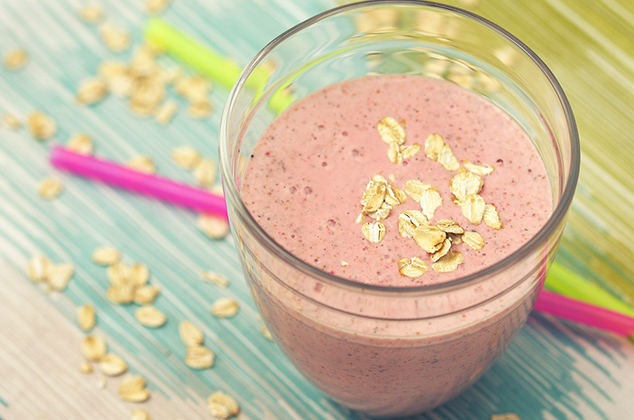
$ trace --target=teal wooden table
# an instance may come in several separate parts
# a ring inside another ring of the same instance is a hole
[[[170,91],[166,94],[181,106],[167,126],[132,114],[126,100],[111,94],[96,106],[78,106],[75,96],[81,81],[94,76],[104,60],[129,61],[133,50],[143,42],[142,28],[148,18],[142,1],[101,0],[107,20],[130,35],[131,47],[116,53],[103,46],[98,27],[79,18],[80,1],[1,0],[0,5],[0,56],[22,47],[30,56],[23,68],[12,70],[0,66],[0,115],[13,114],[23,125],[13,129],[7,120],[0,124],[0,419],[128,419],[134,409],[145,409],[153,419],[212,419],[206,398],[219,390],[233,396],[241,406],[240,419],[361,419],[324,397],[293,368],[273,342],[261,334],[262,325],[242,276],[232,238],[210,239],[198,227],[198,214],[56,171],[47,161],[51,145],[66,143],[74,133],[88,133],[94,141],[96,155],[123,163],[138,155],[150,156],[162,176],[193,184],[195,175],[175,164],[170,155],[175,147],[189,145],[216,161],[218,124],[228,90],[216,85],[210,94],[213,110],[207,119],[189,117],[185,100]],[[575,2],[571,0],[543,0],[516,5],[500,1],[465,1],[451,3],[481,13],[525,40],[550,65],[568,93],[579,122],[584,154],[580,187],[558,259],[630,305],[634,300],[634,272],[631,240],[634,230],[631,180],[634,85],[634,7],[626,1]],[[504,356],[470,390],[419,419],[484,420],[495,414],[514,413],[523,419],[588,419],[625,420],[634,418],[634,345],[625,338],[535,313]],[[247,0],[172,1],[161,15],[166,21],[243,65],[275,35],[310,16],[336,5],[335,1]],[[153,330],[135,320],[136,305],[117,305],[107,299],[107,269],[90,260],[94,249],[107,245],[121,250],[125,263],[143,262],[150,268],[150,283],[161,288],[154,305],[168,317],[165,325]],[[80,345],[86,333],[77,325],[76,308],[89,303],[96,307],[97,323],[91,333],[104,338],[110,351],[124,358],[129,373],[144,376],[151,398],[143,403],[126,402],[119,397],[118,386],[126,375],[106,378],[93,363],[94,373],[82,373]],[[75,273],[63,292],[50,291],[28,279],[28,259],[41,253],[55,263],[72,263]],[[179,337],[178,326],[185,319],[201,327],[207,347],[216,354],[213,368],[192,371],[184,362],[186,347]],[[58,129],[50,141],[36,141],[24,125],[28,114],[39,109],[54,118]],[[219,298],[235,298],[241,307],[236,316],[222,319],[211,315],[210,306]],[[37,194],[41,179],[51,177],[62,182],[64,189],[58,197],[48,201]],[[227,288],[199,278],[204,270],[214,271],[230,279]],[[166,67],[177,64],[168,58],[160,58]]]

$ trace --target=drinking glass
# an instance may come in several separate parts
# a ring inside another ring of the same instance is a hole
[[[220,132],[220,161],[230,222],[246,279],[255,302],[274,339],[294,365],[325,394],[341,404],[374,417],[402,416],[421,412],[442,404],[471,385],[496,361],[525,322],[532,309],[558,245],[577,182],[580,156],[578,136],[572,111],[562,89],[550,70],[526,45],[496,25],[472,13],[449,6],[419,1],[393,1],[380,0],[344,5],[311,18],[278,36],[250,62],[233,88],[223,113]],[[526,131],[542,157],[550,182],[554,207],[551,218],[535,236],[515,252],[480,272],[443,284],[405,288],[364,285],[323,272],[286,251],[256,223],[241,198],[241,187],[250,155],[266,128],[286,107],[321,88],[353,78],[382,74],[410,74],[446,80],[483,96],[510,115]]]

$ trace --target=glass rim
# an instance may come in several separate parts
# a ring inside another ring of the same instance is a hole
[[[577,127],[571,106],[560,84],[546,64],[532,50],[516,37],[496,24],[476,14],[457,7],[423,0],[368,0],[333,8],[313,16],[285,31],[268,43],[252,60],[244,69],[231,90],[222,113],[219,134],[219,160],[226,198],[234,206],[237,215],[258,241],[276,256],[302,273],[327,284],[368,292],[405,294],[409,295],[424,292],[441,293],[452,289],[465,287],[488,278],[521,260],[541,246],[549,236],[565,219],[574,195],[580,169],[580,146]],[[265,232],[248,211],[240,195],[231,170],[231,151],[228,146],[228,121],[237,104],[237,100],[248,78],[256,67],[279,45],[289,38],[323,20],[352,10],[385,5],[405,5],[418,6],[447,11],[471,19],[492,30],[522,51],[539,68],[550,84],[557,97],[567,122],[571,156],[570,169],[561,197],[550,218],[532,238],[518,249],[501,260],[475,273],[443,283],[411,287],[396,287],[362,283],[328,273],[309,264],[287,251]]]

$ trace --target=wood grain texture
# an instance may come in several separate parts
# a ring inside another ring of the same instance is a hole
[[[24,47],[32,57],[23,70],[12,72],[0,67],[0,113],[11,112],[22,119],[34,109],[42,109],[56,119],[59,130],[51,143],[34,141],[24,128],[13,131],[0,123],[0,284],[4,287],[0,293],[0,419],[127,419],[134,407],[145,407],[155,420],[211,419],[204,399],[218,389],[235,396],[243,409],[240,419],[361,419],[326,399],[295,370],[277,348],[260,334],[261,324],[244,281],[231,238],[213,242],[197,231],[196,214],[54,171],[46,161],[50,144],[66,142],[73,133],[86,132],[94,137],[97,155],[123,162],[138,154],[150,155],[162,175],[193,184],[193,176],[170,161],[170,150],[179,145],[193,145],[206,156],[217,159],[217,134],[221,108],[228,92],[218,87],[211,92],[215,109],[209,120],[197,121],[180,112],[168,127],[131,115],[124,100],[111,96],[95,107],[78,107],[73,98],[80,81],[94,75],[102,59],[129,59],[130,51],[114,54],[103,47],[95,27],[84,23],[76,16],[81,1],[53,2],[0,0],[0,56],[13,47]],[[634,250],[630,240],[634,235],[634,190],[631,185],[634,156],[631,133],[634,129],[634,5],[626,0],[579,2],[572,0],[543,0],[516,2],[466,0],[449,2],[482,14],[518,36],[541,56],[561,82],[572,103],[580,129],[583,152],[581,180],[558,259],[567,266],[598,283],[627,302],[634,303]],[[444,406],[416,418],[450,420],[488,419],[491,414],[515,412],[524,419],[593,419],[616,420],[634,418],[634,345],[627,340],[546,316],[534,315],[499,362],[473,387]],[[334,1],[247,0],[173,1],[163,17],[243,65],[275,35],[315,13],[335,5]],[[93,249],[108,244],[123,250],[125,262],[142,262],[150,266],[151,282],[162,289],[155,305],[169,316],[166,326],[155,330],[143,327],[134,320],[134,306],[113,305],[104,297],[108,282],[104,269],[89,260]],[[120,378],[108,379],[106,389],[98,388],[100,373],[79,373],[81,332],[75,320],[75,308],[85,303],[96,305],[98,318],[96,332],[104,337],[112,351],[126,359],[130,372],[146,376],[153,397],[145,404],[123,403],[115,391]],[[77,271],[65,293],[48,293],[27,278],[27,259],[41,252],[56,262],[73,262]],[[193,372],[183,363],[185,348],[178,336],[178,322],[187,319],[202,327],[207,345],[217,354],[214,368]],[[135,46],[142,40],[141,28],[146,18],[141,2],[103,0],[108,18],[130,32]],[[232,319],[215,319],[209,312],[209,305],[219,297],[233,297],[241,303],[241,311]],[[46,201],[37,196],[38,181],[49,175],[61,180],[66,188],[57,200]],[[199,273],[210,268],[231,279],[226,289],[199,280]]]

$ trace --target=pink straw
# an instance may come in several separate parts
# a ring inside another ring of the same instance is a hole
[[[203,213],[209,213],[223,218],[228,219],[225,201],[222,196],[212,194],[207,191],[184,184],[178,183],[162,177],[143,173],[127,168],[115,163],[76,153],[56,145],[52,149],[50,159],[54,167],[88,178],[98,180],[117,187],[135,192]]]
[[[119,165],[115,163],[72,152],[59,146],[53,146],[51,156],[51,162],[56,168],[68,171],[84,177],[98,180],[117,187],[146,195],[174,204],[192,209],[201,212],[208,213],[228,219],[224,197],[196,188],[154,175],[145,174]],[[542,289],[536,303],[535,310],[573,321],[616,333],[623,336],[634,336],[634,318]]]
[[[616,333],[623,336],[629,337],[634,336],[634,318],[596,306],[557,294],[544,289],[540,294],[536,303],[535,310],[554,315],[558,317]]]

